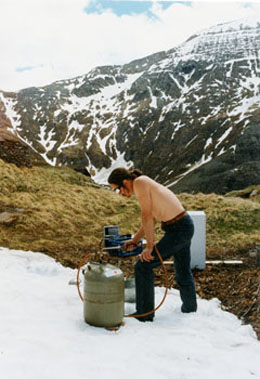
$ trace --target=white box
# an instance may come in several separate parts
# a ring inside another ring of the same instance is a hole
[[[191,244],[191,268],[205,269],[206,255],[206,216],[205,212],[201,211],[188,211],[188,213],[191,217],[194,223],[195,229]]]

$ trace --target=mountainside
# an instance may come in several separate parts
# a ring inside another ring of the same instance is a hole
[[[18,137],[17,133],[13,133],[9,130],[12,130],[12,125],[10,121],[5,114],[5,108],[2,102],[0,104],[0,159],[8,163],[12,163],[19,167],[31,167],[34,165],[42,165],[46,164],[43,158],[30,147],[25,143]]]
[[[88,173],[98,182],[105,181],[110,169],[119,165],[139,167],[147,174],[177,191],[212,192],[222,193],[260,183],[260,48],[260,20],[243,20],[216,26],[195,35],[178,47],[165,52],[160,52],[124,65],[97,67],[85,75],[69,80],[59,81],[45,87],[24,89],[16,93],[0,92],[0,128],[8,120],[7,130],[14,132],[51,165],[66,165],[84,173]]]

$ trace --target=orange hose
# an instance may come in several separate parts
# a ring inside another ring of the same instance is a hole
[[[168,289],[168,273],[164,264],[162,258],[156,245],[155,246],[155,250],[159,258],[163,268],[165,275],[165,290],[164,295],[161,301],[158,306],[157,306],[152,310],[148,312],[142,314],[132,315],[124,315],[124,317],[132,317],[137,318],[146,316],[151,314],[158,310],[161,307],[165,300],[167,295]],[[81,293],[79,285],[79,276],[81,267],[88,262],[89,257],[93,254],[89,253],[82,258],[78,267],[76,280],[77,288],[79,295],[82,301],[84,301],[84,299]]]
[[[87,259],[93,254],[89,253],[82,258],[78,267],[76,280],[77,288],[79,295],[82,301],[84,301],[84,299],[81,293],[79,285],[80,283],[79,278],[80,270],[83,265],[87,263],[88,260]]]
[[[168,282],[168,273],[166,268],[163,262],[162,258],[156,245],[155,246],[155,250],[161,262],[165,275],[165,290],[164,295],[161,301],[158,306],[157,306],[152,310],[148,312],[142,314],[132,315],[124,315],[124,317],[134,317],[136,318],[148,316],[156,311],[161,307],[165,300],[167,295],[169,285]]]

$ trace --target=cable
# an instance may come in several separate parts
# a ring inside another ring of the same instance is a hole
[[[148,312],[142,314],[132,315],[124,315],[124,317],[132,317],[136,318],[148,316],[156,311],[161,307],[165,300],[167,295],[169,285],[168,282],[168,273],[158,249],[156,245],[155,246],[155,250],[158,256],[165,274],[165,290],[164,295],[161,301],[158,306],[157,306],[152,310]],[[84,299],[81,293],[79,283],[80,285],[79,276],[81,267],[88,262],[89,258],[89,257],[93,254],[89,253],[82,258],[78,267],[76,280],[77,288],[79,295],[82,301],[84,301]]]
[[[80,284],[79,277],[81,267],[88,262],[88,258],[93,254],[89,253],[82,258],[78,267],[76,281],[77,289],[80,297],[83,302],[84,300],[84,299],[81,293],[79,285]]]
[[[162,258],[156,245],[154,246],[155,250],[158,256],[165,274],[165,290],[164,295],[161,301],[158,306],[157,306],[152,310],[148,312],[142,314],[132,315],[124,315],[124,317],[132,317],[136,318],[148,316],[156,311],[161,307],[165,300],[167,295],[169,285],[168,282],[168,273],[166,268],[163,262]]]

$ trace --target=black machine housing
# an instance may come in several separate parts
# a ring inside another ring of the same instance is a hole
[[[105,250],[112,256],[125,257],[134,256],[142,253],[143,247],[143,240],[139,241],[138,245],[136,246],[132,249],[128,251],[127,251],[123,249],[124,243],[132,238],[131,234],[121,235],[119,233],[119,226],[113,225],[109,225],[111,226],[105,226],[104,229],[104,250]]]

